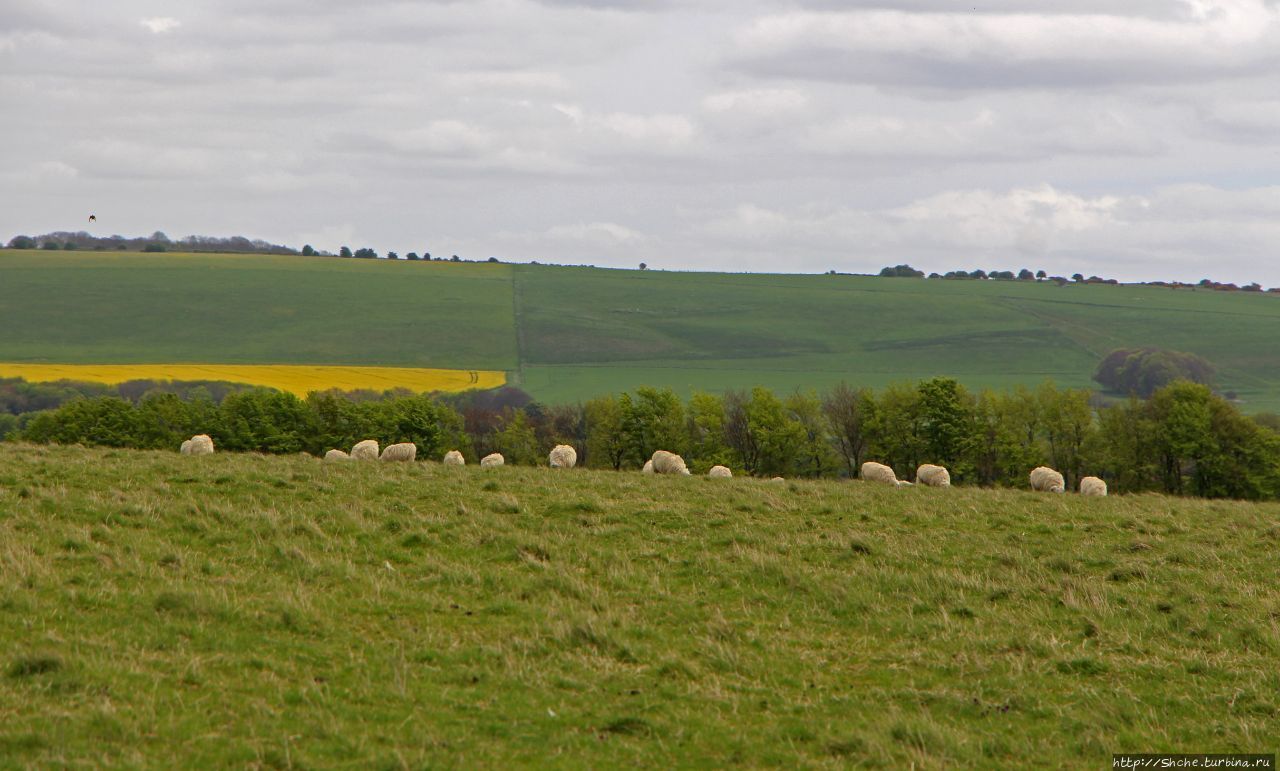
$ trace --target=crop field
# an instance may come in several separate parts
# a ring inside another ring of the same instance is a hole
[[[199,459],[171,453],[7,445],[0,450],[0,759],[13,766],[504,767],[955,767],[1102,768],[1119,751],[1274,752],[1280,708],[1280,589],[1274,555],[1280,532],[1280,506],[1143,496],[1100,498],[972,489],[894,489],[857,482],[776,482],[525,468],[447,468],[434,463],[326,465],[313,458],[221,454]]]
[[[370,389],[380,391],[402,388],[416,392],[435,391],[449,392],[500,387],[505,381],[505,372],[409,368],[278,365],[194,365],[186,364],[118,365],[96,364],[66,365],[20,364],[0,363],[0,377],[19,377],[31,382],[47,382],[69,380],[116,384],[132,380],[223,381],[270,387],[305,397],[309,392],[334,388],[345,390]]]
[[[1090,378],[1102,356],[1119,347],[1161,347],[1197,353],[1216,366],[1218,388],[1236,393],[1245,412],[1280,409],[1280,296],[1138,286],[1074,285],[1010,281],[951,281],[835,275],[751,275],[612,270],[548,266],[231,255],[0,251],[0,361],[18,364],[253,364],[425,368],[508,373],[508,380],[547,402],[573,401],[648,385],[669,386],[682,393],[766,385],[781,392],[845,382],[872,387],[942,375],[955,377],[972,388],[1036,385],[1049,378],[1061,386],[1095,387]]]

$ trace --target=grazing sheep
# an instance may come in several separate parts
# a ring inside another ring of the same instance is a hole
[[[722,465],[718,465],[711,468],[708,473],[708,477],[713,478],[732,478],[732,473],[730,469]]]
[[[886,465],[880,463],[868,461],[862,464],[860,471],[860,477],[865,481],[877,482],[896,486],[900,485],[892,468]]]
[[[949,472],[945,467],[931,464],[923,464],[918,469],[916,475],[916,480],[920,485],[935,487],[949,487],[951,483]]]
[[[787,481],[783,478],[784,477],[778,476],[773,478],[769,481],[774,482],[783,482]]]
[[[1063,493],[1065,489],[1063,476],[1058,472],[1050,468],[1041,466],[1033,470],[1029,476],[1030,484],[1033,491]]]
[[[653,467],[653,471],[658,474],[674,474],[691,475],[685,462],[681,456],[666,451],[660,450],[654,453],[651,460]]]
[[[1081,479],[1079,487],[1080,494],[1086,496],[1107,496],[1108,492],[1107,485],[1105,481],[1097,477],[1092,476],[1088,476]]]
[[[344,461],[348,461],[352,460],[352,456],[347,452],[337,449],[331,449],[324,455],[324,461],[329,462]]]
[[[506,465],[504,456],[498,453],[492,453],[481,459],[480,464],[482,468],[498,467]]]
[[[652,460],[647,460],[642,469],[642,473],[647,474],[654,474],[654,465]]]
[[[189,455],[191,454],[190,450],[192,442],[188,439],[183,441],[180,447],[180,453],[183,455]]]
[[[459,451],[455,450],[451,450],[445,454],[442,460],[442,464],[449,466],[465,466],[465,459]]]
[[[397,443],[386,447],[381,453],[380,460],[384,461],[399,462],[413,462],[416,457],[416,445],[412,443]]]
[[[573,447],[566,445],[558,445],[551,450],[549,457],[549,465],[553,468],[572,468],[576,465],[577,459],[577,455],[576,451]]]
[[[379,444],[376,440],[368,439],[357,443],[352,449],[349,456],[354,460],[377,460],[379,457]]]
[[[212,438],[205,434],[192,436],[188,450],[188,454],[195,456],[213,454],[215,450]]]

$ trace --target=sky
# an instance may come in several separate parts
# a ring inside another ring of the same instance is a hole
[[[1280,283],[1280,0],[899,0],[422,0],[414,2],[327,0],[65,0],[4,0],[0,14],[0,238],[82,228],[98,235],[239,235],[334,251],[343,245],[445,256],[679,270],[866,272],[905,262],[927,271],[1026,269],[1130,279]]]

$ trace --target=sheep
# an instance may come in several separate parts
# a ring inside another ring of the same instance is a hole
[[[370,439],[366,439],[355,444],[350,453],[350,457],[354,460],[377,460],[379,457],[379,444],[376,440]]]
[[[180,446],[180,453],[183,455],[189,455],[191,454],[190,450],[192,442],[188,439],[183,441]]]
[[[447,466],[465,466],[465,459],[459,451],[455,450],[451,450],[445,454],[442,460],[442,463]]]
[[[416,445],[412,443],[398,443],[387,446],[382,452],[380,456],[380,460],[394,462],[413,462],[416,457]]]
[[[651,460],[654,472],[658,474],[675,474],[690,475],[690,471],[682,457],[666,451],[660,450],[654,453]]]
[[[1097,477],[1092,476],[1088,476],[1081,479],[1079,487],[1079,493],[1084,496],[1097,496],[1102,497],[1107,496],[1108,492],[1107,485],[1105,481]]]
[[[577,459],[577,455],[576,451],[573,447],[566,445],[558,445],[551,450],[549,457],[549,465],[553,468],[572,468],[576,465]]]
[[[215,450],[212,438],[205,434],[192,436],[188,450],[188,454],[195,456],[213,454]]]
[[[730,469],[722,465],[718,465],[711,468],[708,473],[708,477],[713,478],[732,478],[732,473]]]
[[[1030,484],[1033,491],[1063,493],[1065,489],[1063,476],[1058,472],[1050,468],[1042,466],[1034,469],[1029,476]]]
[[[769,481],[774,482],[786,482],[785,478],[784,478],[780,476],[776,476],[778,477],[774,477]]]
[[[655,474],[653,460],[647,460],[642,469],[642,473],[647,474]]]
[[[504,456],[498,453],[492,453],[481,459],[480,464],[482,468],[500,467],[505,465],[505,461]]]
[[[896,486],[900,486],[893,469],[886,465],[880,463],[868,461],[862,464],[860,471],[860,477],[865,481],[884,483]]]
[[[951,485],[949,471],[944,467],[931,464],[924,464],[918,467],[916,474],[916,480],[920,485],[935,487],[948,487]]]
[[[324,461],[328,462],[347,461],[352,460],[352,456],[347,452],[337,449],[331,449],[324,455]]]

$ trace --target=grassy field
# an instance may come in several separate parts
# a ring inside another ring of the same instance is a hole
[[[381,391],[402,388],[416,392],[433,391],[455,392],[478,388],[489,389],[504,385],[504,372],[406,368],[281,365],[221,365],[215,364],[137,365],[85,364],[0,364],[0,378],[19,377],[31,382],[45,382],[68,380],[115,384],[135,380],[223,381],[269,387],[305,397],[309,392],[334,388],[345,390],[372,389]]]
[[[1275,751],[1280,705],[1280,583],[1274,555],[1280,536],[1280,506],[1140,496],[1087,499],[1013,491],[892,489],[858,483],[719,480],[541,469],[323,463],[306,457],[211,456],[0,445],[0,759],[13,766],[510,767],[953,767],[1102,768],[1118,751]]]
[[[1161,346],[1200,354],[1218,367],[1220,389],[1238,392],[1244,411],[1280,410],[1280,296],[1142,287],[994,281],[934,281],[869,277],[674,273],[543,266],[255,256],[0,251],[0,363],[133,363],[349,365],[507,371],[511,380],[547,402],[571,401],[648,385],[668,385],[682,392],[768,385],[782,392],[840,382],[871,386],[948,374],[973,387],[1003,387],[1053,380],[1062,386],[1093,387],[1090,377],[1101,357],[1117,347]]]
[[[289,364],[382,366],[507,371],[517,366],[509,265],[322,259],[282,256],[0,251],[0,327],[0,363],[181,364]]]

